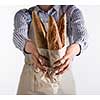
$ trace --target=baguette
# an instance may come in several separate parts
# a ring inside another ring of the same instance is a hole
[[[46,36],[46,32],[42,22],[39,17],[35,11],[33,11],[32,14],[32,22],[34,33],[34,37],[31,38],[34,39],[35,38],[36,45],[38,48],[42,48],[47,49],[47,43]]]
[[[48,31],[47,35],[48,49],[51,50],[58,50],[62,48],[62,43],[61,42],[59,33],[56,21],[55,20],[52,16],[49,16],[48,25]]]
[[[62,47],[64,47],[66,43],[67,33],[67,31],[66,26],[67,28],[66,24],[67,26],[66,22],[67,24],[66,14],[63,14],[58,21],[58,23],[57,23],[60,37],[62,45]]]

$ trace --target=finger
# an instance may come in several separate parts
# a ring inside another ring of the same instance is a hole
[[[38,63],[36,64],[39,64],[40,68],[44,68],[42,69],[47,70],[48,67],[47,60],[40,55],[38,56],[40,57],[36,57]],[[42,57],[42,58],[41,59],[41,57]]]
[[[65,73],[66,71],[69,67],[69,65],[67,65],[64,69],[57,73],[55,74],[57,75]]]
[[[56,67],[61,65],[61,63],[59,59],[58,61],[56,61],[53,65],[53,67]]]
[[[60,67],[55,69],[55,73],[58,73],[63,70],[63,69],[69,65],[70,61],[70,59],[66,60],[64,64],[59,66]],[[58,72],[57,71],[58,69]]]
[[[41,64],[35,56],[32,56],[33,61],[34,65],[35,63],[37,67],[40,67],[38,68],[45,71],[46,69],[47,71],[47,67],[42,65]]]
[[[40,55],[40,57],[46,60],[49,60],[49,58],[45,56]]]
[[[65,73],[70,67],[70,63],[68,66],[64,68],[61,74]]]
[[[69,65],[71,61],[69,60],[71,59],[67,59],[64,64],[60,67],[60,70],[62,70],[67,66]]]
[[[53,67],[60,66],[60,65],[65,63],[65,62],[69,57],[66,53],[63,57],[54,63]]]
[[[38,56],[37,58],[37,56],[33,54],[32,57],[34,60],[34,62],[39,64],[42,65],[40,61],[40,57]]]
[[[42,65],[49,66],[49,59],[44,56],[41,56],[40,54],[39,59],[39,60]]]
[[[68,65],[69,61],[69,59],[68,59],[64,62],[65,63],[60,65],[60,66],[55,67],[55,70],[59,70],[60,71],[61,70]]]
[[[59,72],[60,72],[60,68],[62,65],[55,67],[51,73],[51,75],[55,74]]]
[[[63,56],[62,58],[57,61],[53,64],[53,67],[59,66],[65,62],[65,60]]]

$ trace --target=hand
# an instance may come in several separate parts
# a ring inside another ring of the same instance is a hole
[[[35,54],[32,54],[33,64],[37,65],[35,66],[37,67],[43,72],[47,72],[48,66],[48,59],[47,59],[44,57],[40,55],[36,56]]]
[[[26,42],[25,51],[32,54],[33,64],[35,64],[38,68],[44,72],[45,71],[47,71],[48,65],[49,60],[45,57],[44,57],[39,54],[35,44],[35,41],[34,43],[30,40],[29,40]]]
[[[56,75],[62,74],[67,70],[71,63],[74,56],[78,54],[80,52],[80,48],[79,44],[75,44],[77,43],[71,45],[71,47],[70,45],[66,51],[65,55],[59,60],[54,63],[53,68],[54,66],[54,72],[53,70],[52,74],[55,73],[56,73]]]

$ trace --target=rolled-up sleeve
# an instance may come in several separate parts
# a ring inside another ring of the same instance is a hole
[[[85,25],[83,16],[81,11],[77,8],[73,11],[73,12],[71,16],[71,29],[73,40],[74,43],[78,43],[79,44],[81,49],[80,53],[85,49],[87,48],[87,40],[88,36],[87,35],[87,31]]]
[[[14,21],[14,27],[13,40],[14,44],[16,47],[17,48],[22,51],[24,50],[24,45],[25,47],[26,40],[28,40],[28,27],[29,17],[30,17],[28,13],[24,13],[26,12],[26,9],[24,9],[19,11],[15,14]]]

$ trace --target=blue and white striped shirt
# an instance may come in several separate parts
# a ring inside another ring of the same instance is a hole
[[[76,6],[71,6],[66,12],[66,9],[70,6],[68,5],[62,5],[64,6],[58,5],[54,5],[51,9],[46,12],[40,9],[39,6],[34,6],[34,10],[37,11],[37,12],[44,24],[47,22],[48,18],[49,14],[50,15],[54,16],[56,20],[59,19],[61,11],[65,11],[66,14],[67,12],[67,33],[69,38],[70,44],[74,43],[78,43],[80,45],[81,49],[82,50],[86,48],[87,46],[87,31],[85,27],[84,22],[83,16],[81,12]],[[29,38],[28,35],[29,33],[28,29],[29,29],[28,27],[30,23],[32,20],[30,13],[25,9],[20,9],[22,10],[19,10],[16,14],[14,18],[14,26],[13,41],[16,47],[22,51],[24,50],[24,47],[26,42]]]

